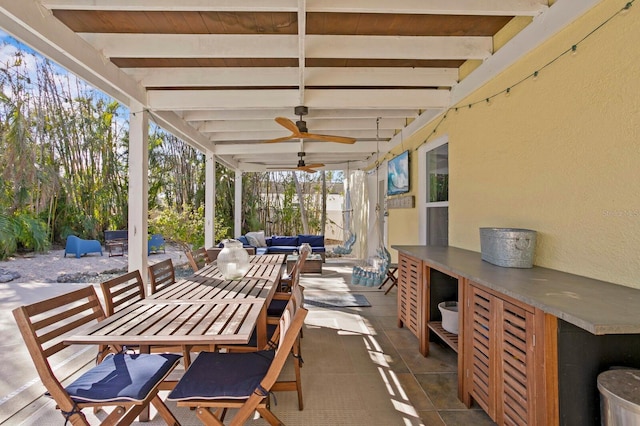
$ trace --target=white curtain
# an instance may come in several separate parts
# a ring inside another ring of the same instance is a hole
[[[351,205],[353,211],[352,216],[352,230],[357,237],[354,245],[352,254],[356,257],[362,259],[367,257],[368,249],[367,243],[368,239],[369,223],[369,194],[366,173],[360,170],[351,172],[348,178],[350,191]]]

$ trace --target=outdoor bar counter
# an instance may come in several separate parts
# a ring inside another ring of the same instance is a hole
[[[612,367],[640,368],[640,290],[537,266],[525,269],[498,267],[482,260],[480,253],[452,247],[393,245],[399,253],[398,325],[412,330],[420,342],[420,352],[427,357],[429,350],[429,340],[441,340],[458,352],[458,367],[459,397],[469,407],[474,400],[499,424],[509,423],[524,424],[600,425],[600,419],[597,374]],[[459,333],[455,336],[442,329],[438,302],[457,300],[459,308]]]

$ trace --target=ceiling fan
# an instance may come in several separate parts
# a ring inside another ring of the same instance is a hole
[[[267,143],[272,143],[281,142],[293,139],[316,139],[324,141],[348,144],[353,144],[357,140],[354,138],[330,135],[326,135],[309,133],[305,122],[302,117],[308,114],[308,108],[305,106],[296,106],[293,112],[301,118],[296,123],[285,117],[276,117],[275,121],[279,124],[292,132],[292,134],[288,136],[265,141]]]
[[[300,157],[296,167],[272,167],[267,169],[274,170],[297,170],[304,171],[309,173],[313,173],[317,172],[316,168],[322,167],[325,165],[320,163],[310,164],[307,165],[304,160],[305,152],[298,152],[298,157]]]

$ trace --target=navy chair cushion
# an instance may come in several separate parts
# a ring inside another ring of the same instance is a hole
[[[102,362],[83,374],[66,388],[71,398],[77,402],[102,402],[125,401],[140,401],[145,399],[154,387],[168,375],[180,360],[181,356],[176,354],[109,354]]]
[[[273,299],[269,305],[267,309],[267,315],[273,317],[278,316],[278,317],[282,315],[289,300]],[[269,333],[270,336],[273,333]]]
[[[324,235],[307,235],[299,234],[298,237],[299,244],[308,243],[311,247],[315,248],[316,247],[324,247]]]
[[[244,245],[242,246],[250,246],[250,244],[246,236],[240,236],[236,239],[239,241]]]
[[[252,394],[266,374],[275,356],[275,351],[264,351],[241,353],[231,353],[201,352],[185,373],[168,397],[167,400],[229,399],[246,399]]]

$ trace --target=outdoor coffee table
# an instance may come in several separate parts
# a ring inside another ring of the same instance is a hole
[[[300,273],[322,273],[322,259],[321,255],[317,254],[309,254],[304,264]],[[287,273],[290,273],[293,267],[298,259],[298,255],[288,255],[286,259]]]
[[[119,256],[123,256],[125,252],[125,241],[119,240],[113,240],[105,243],[105,247],[109,254],[109,257]]]

